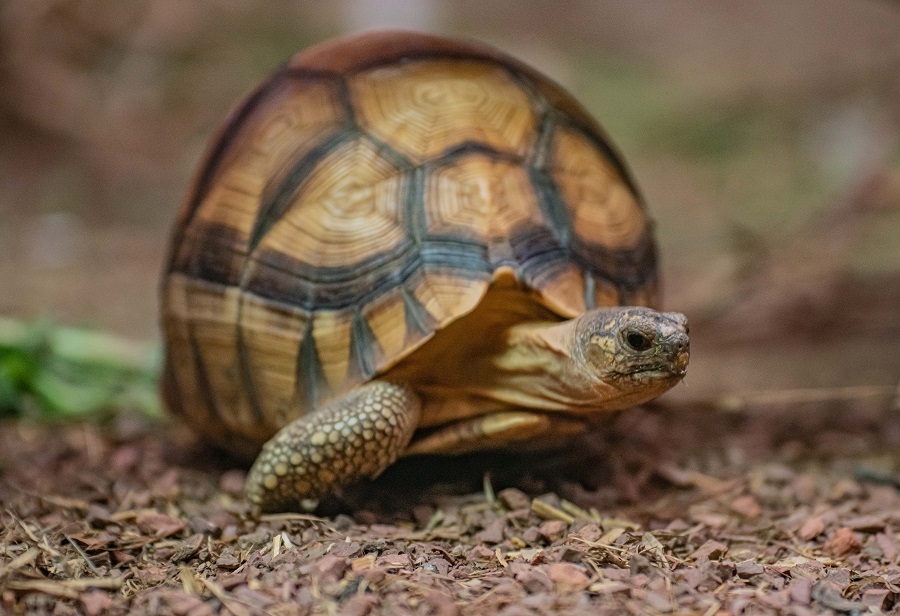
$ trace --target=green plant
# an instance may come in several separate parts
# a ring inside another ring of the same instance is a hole
[[[0,317],[0,416],[17,416],[26,415],[48,420],[56,420],[100,416],[121,409],[133,409],[150,416],[161,417],[157,391],[159,353],[156,349],[104,333],[80,328],[61,327],[45,321],[25,322]]]

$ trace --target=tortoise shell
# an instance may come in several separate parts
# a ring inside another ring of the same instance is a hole
[[[395,365],[447,325],[476,308],[498,271],[512,272],[525,291],[561,318],[571,318],[594,306],[656,305],[656,250],[648,216],[626,166],[591,116],[559,86],[524,64],[484,45],[419,34],[389,32],[370,34],[324,43],[299,54],[262,84],[233,111],[213,141],[177,220],[163,282],[163,326],[167,344],[163,387],[169,406],[223,445],[250,454],[283,425]]]

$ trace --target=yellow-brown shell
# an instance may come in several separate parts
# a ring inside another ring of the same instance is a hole
[[[564,90],[530,68],[486,46],[425,35],[389,32],[369,34],[315,46],[291,59],[234,110],[213,142],[180,214],[163,283],[163,327],[168,345],[164,387],[169,405],[221,442],[246,441],[250,451],[287,422],[397,363],[441,328],[474,309],[498,268],[509,267],[537,300],[567,319],[595,306],[656,303],[656,256],[649,220],[628,171],[594,120]]]

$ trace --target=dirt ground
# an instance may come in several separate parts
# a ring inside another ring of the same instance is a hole
[[[900,614],[900,430],[897,395],[878,389],[849,391],[830,400],[767,400],[750,409],[656,407],[628,412],[566,454],[488,455],[447,460],[405,460],[373,482],[357,485],[319,505],[316,515],[290,514],[253,517],[240,493],[246,471],[209,451],[178,427],[155,425],[121,416],[112,426],[46,427],[22,422],[0,425],[0,610],[8,613],[97,614],[506,614]]]
[[[533,1],[379,0],[310,1],[46,0],[0,7],[0,316],[96,327],[152,346],[158,343],[158,273],[174,213],[211,132],[233,102],[294,51],[333,34],[388,24],[478,37],[524,58],[566,85],[598,117],[629,160],[658,225],[667,308],[690,316],[692,357],[688,378],[654,407],[630,411],[565,452],[401,461],[377,480],[354,486],[307,514],[254,517],[241,496],[246,467],[209,449],[182,427],[121,412],[108,423],[49,424],[23,419],[0,419],[0,614],[507,614],[900,614],[900,187],[900,8],[890,0],[658,0],[652,3],[606,0]]]

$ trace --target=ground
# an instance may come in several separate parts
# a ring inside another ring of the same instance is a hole
[[[565,454],[487,455],[446,460],[410,460],[321,504],[315,514],[253,515],[241,494],[246,468],[207,449],[181,427],[120,416],[111,426],[52,427],[13,421],[0,426],[0,540],[0,610],[10,613],[293,614],[719,614],[900,614],[900,500],[898,400],[877,390],[850,392],[852,400],[770,402],[751,408],[661,406],[630,411]]]
[[[385,24],[481,38],[527,60],[570,89],[601,122],[627,158],[657,224],[666,308],[685,312],[691,320],[692,356],[688,378],[655,407],[626,412],[612,425],[561,453],[409,461],[320,505],[314,514],[254,518],[240,495],[246,467],[209,450],[180,425],[136,418],[133,409],[158,407],[151,378],[141,378],[138,403],[105,405],[110,423],[47,424],[19,418],[0,420],[0,613],[469,614],[612,613],[747,614],[900,613],[900,405],[900,260],[900,4],[883,0],[751,0],[742,2],[589,0],[495,0],[342,0],[328,3],[291,0],[144,0],[45,0],[0,6],[0,348],[8,318],[97,328],[158,349],[158,282],[171,222],[208,139],[231,105],[294,51],[328,36]],[[58,415],[75,415],[106,400],[90,393],[120,384],[89,370],[79,384],[66,372],[42,384]],[[15,355],[18,368],[41,354],[33,344]],[[9,396],[0,372],[0,413],[10,410]]]

